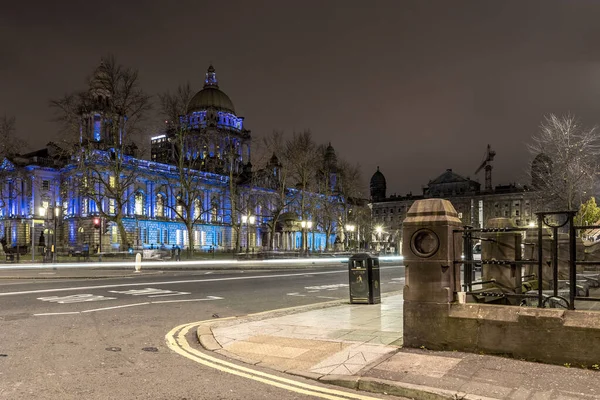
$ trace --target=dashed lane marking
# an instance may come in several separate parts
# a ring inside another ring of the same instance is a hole
[[[144,296],[148,295],[148,297],[155,297],[159,295],[178,295],[191,294],[191,292],[182,292],[163,289],[149,288],[143,289],[134,289],[123,291],[109,291],[109,293],[123,294],[135,296]]]
[[[206,298],[198,299],[171,300],[157,301],[152,301],[140,303],[131,304],[109,307],[94,309],[80,311],[70,312],[60,312],[42,313],[32,314],[35,316],[46,316],[63,315],[67,315],[87,313],[101,311],[123,308],[145,305],[156,304],[160,304],[182,302],[210,301],[218,300],[222,300],[222,297],[214,296],[207,296]]]
[[[56,296],[44,297],[38,298],[38,300],[62,304],[67,304],[84,302],[88,302],[110,300],[115,300],[115,297],[107,297],[99,295],[87,294],[76,294],[68,296],[60,297]]]

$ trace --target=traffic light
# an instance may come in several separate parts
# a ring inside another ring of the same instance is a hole
[[[93,224],[95,229],[100,229],[101,225],[101,221],[100,218],[94,218],[93,220]]]

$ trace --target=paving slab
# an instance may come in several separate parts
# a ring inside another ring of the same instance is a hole
[[[542,364],[495,356],[457,352],[439,352],[422,349],[402,349],[402,295],[383,296],[383,304],[369,305],[357,305],[344,303],[330,304],[325,308],[310,310],[303,308],[298,312],[289,311],[286,315],[264,313],[212,326],[212,333],[226,354],[231,354],[234,358],[278,370],[347,387],[357,387],[363,390],[387,392],[418,399],[504,399],[509,400],[600,399],[600,371],[568,368],[562,366]]]

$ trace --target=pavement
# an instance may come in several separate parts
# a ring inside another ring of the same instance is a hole
[[[569,366],[550,365],[482,354],[431,351],[423,348],[417,349],[402,348],[402,294],[383,297],[381,304],[367,305],[337,301],[252,315],[223,321],[208,321],[200,325],[197,330],[199,341],[205,349],[238,361],[349,388],[416,399],[488,399],[535,400],[600,399],[600,371]]]

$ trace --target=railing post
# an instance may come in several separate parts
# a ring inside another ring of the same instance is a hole
[[[570,278],[570,296],[569,309],[575,310],[575,299],[577,291],[576,282],[576,277],[577,273],[576,268],[576,232],[574,226],[574,212],[569,212],[568,216],[569,232],[569,256]]]
[[[553,232],[552,247],[552,260],[553,282],[553,295],[556,296],[558,295],[558,284],[559,276],[558,269],[559,271],[558,260],[558,246],[559,238],[558,227],[552,227]]]
[[[543,238],[543,230],[544,218],[543,214],[539,213],[538,215],[538,304],[538,308],[544,308],[543,299],[543,246],[542,242]]]

